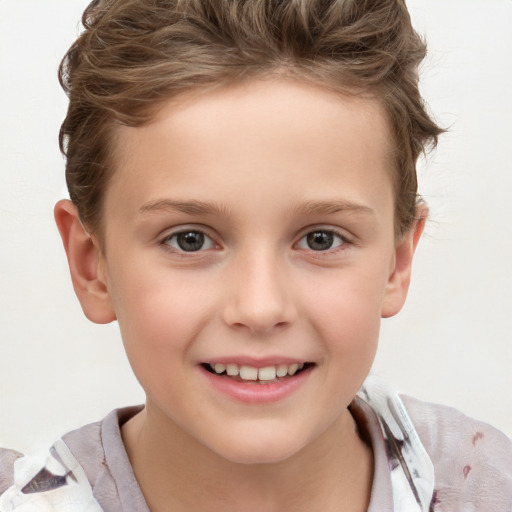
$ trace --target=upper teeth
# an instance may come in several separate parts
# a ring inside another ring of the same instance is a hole
[[[228,376],[238,376],[243,380],[248,380],[257,381],[255,380],[268,381],[273,380],[277,377],[283,377],[287,375],[293,376],[296,372],[304,367],[304,363],[294,363],[289,365],[285,364],[280,364],[276,366],[268,366],[260,368],[244,365],[215,363],[217,364],[210,364],[210,368],[217,374],[221,374],[225,371]]]

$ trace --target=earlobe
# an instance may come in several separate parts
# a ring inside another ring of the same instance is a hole
[[[388,281],[385,294],[381,317],[386,318],[396,315],[401,309],[405,302],[410,284],[413,256],[423,231],[428,213],[427,207],[423,205],[418,208],[418,217],[411,229],[397,244],[395,250],[395,258],[394,267]]]
[[[55,220],[61,236],[66,253],[74,289],[86,317],[94,323],[108,323],[116,319],[103,267],[104,259],[97,242],[85,229],[80,221],[75,205],[70,200],[61,200],[56,205],[54,210]]]

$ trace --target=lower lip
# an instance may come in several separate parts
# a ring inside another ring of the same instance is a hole
[[[274,383],[262,384],[255,381],[243,382],[214,374],[211,373],[201,366],[200,370],[214,388],[224,394],[238,401],[250,404],[259,404],[276,402],[281,400],[293,393],[305,383],[314,367],[307,368],[296,375],[289,377]]]

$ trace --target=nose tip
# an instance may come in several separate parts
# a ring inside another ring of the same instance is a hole
[[[238,278],[234,278],[233,286],[224,311],[224,320],[231,328],[245,329],[254,334],[261,335],[267,334],[276,329],[281,329],[291,324],[296,319],[296,309],[292,300],[290,288],[286,284],[284,276],[278,272],[274,264],[264,265],[260,264],[256,267],[251,268]]]
[[[226,315],[227,322],[231,327],[249,330],[252,334],[262,335],[266,334],[276,329],[282,328],[289,324],[291,320],[280,307],[273,307],[268,303],[253,307],[241,306],[240,304],[233,309],[231,315]]]

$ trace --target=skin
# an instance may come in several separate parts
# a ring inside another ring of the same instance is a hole
[[[376,99],[341,96],[314,85],[281,79],[248,82],[168,101],[151,123],[138,128],[120,127],[117,134],[117,167],[104,199],[104,247],[81,227],[74,207],[68,200],[57,203],[56,218],[67,252],[74,286],[87,317],[100,324],[117,319],[130,363],[147,396],[146,408],[121,429],[134,471],[152,511],[181,510],[328,510],[361,511],[367,508],[371,487],[373,462],[371,450],[363,441],[347,408],[371,368],[377,346],[380,318],[395,315],[405,302],[410,277],[412,257],[423,226],[423,220],[398,241],[393,230],[394,208],[387,119]],[[232,399],[211,386],[201,370],[201,363],[241,356],[285,358],[314,363],[299,390],[274,403],[248,404]],[[206,242],[199,251],[183,251],[177,243],[179,230],[203,230]],[[332,246],[310,247],[307,233],[332,234]]]

